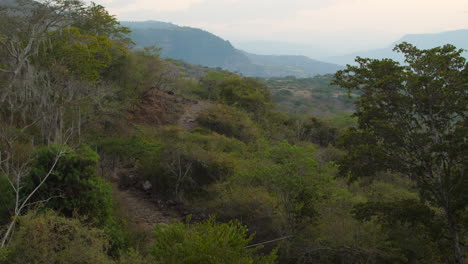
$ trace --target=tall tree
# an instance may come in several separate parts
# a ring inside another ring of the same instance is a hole
[[[35,125],[41,132],[41,141],[49,143],[63,143],[72,137],[79,136],[85,113],[89,113],[100,104],[99,100],[110,92],[102,77],[106,69],[111,67],[116,57],[126,53],[127,42],[124,38],[129,29],[121,27],[116,19],[108,14],[102,6],[92,5],[88,7],[78,0],[46,0],[40,1],[16,0],[12,6],[4,6],[0,4],[0,21],[5,27],[0,28],[0,123],[23,128]]]
[[[336,73],[334,84],[350,90],[360,90],[362,95],[356,106],[355,115],[358,119],[358,128],[349,130],[344,139],[344,145],[349,149],[349,155],[341,162],[341,172],[351,177],[371,176],[380,171],[387,170],[403,174],[412,179],[416,183],[421,199],[442,210],[453,250],[453,263],[464,264],[464,249],[467,227],[465,222],[468,201],[466,168],[468,144],[467,137],[468,129],[466,116],[468,112],[468,67],[465,59],[461,55],[462,51],[451,45],[425,50],[420,50],[407,42],[396,46],[394,50],[404,54],[406,58],[406,64],[402,65],[390,59],[377,60],[357,57],[358,66],[349,66],[345,69]]]

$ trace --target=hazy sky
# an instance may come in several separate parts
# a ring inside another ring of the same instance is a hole
[[[344,52],[385,46],[396,40],[405,34],[414,33],[429,33],[468,28],[468,0],[93,0],[103,5],[121,20],[139,21],[148,20],[159,20],[185,26],[189,26],[202,28],[234,43],[250,41],[278,41],[295,43],[310,44],[324,48],[343,49]]]

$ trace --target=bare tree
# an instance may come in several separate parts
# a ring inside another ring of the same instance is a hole
[[[49,74],[42,72],[34,65],[33,60],[45,49],[50,45],[50,31],[59,30],[69,25],[72,21],[73,13],[80,11],[81,5],[80,1],[62,0],[49,0],[40,2],[21,0],[17,0],[14,5],[0,8],[0,16],[3,24],[0,33],[0,48],[2,52],[0,60],[0,117],[2,122],[14,126],[24,127],[30,122],[40,123],[50,129],[50,108],[58,103],[53,100],[59,97],[56,89],[52,89]],[[56,116],[64,115],[59,110]]]
[[[185,158],[182,152],[176,150],[176,151],[171,154],[167,162],[164,163],[164,167],[170,172],[174,179],[174,194],[177,200],[181,200],[181,193],[183,186],[186,182],[191,180],[191,173],[193,162]]]
[[[83,9],[82,2],[74,0],[50,0],[38,2],[18,0],[15,6],[0,8],[0,16],[5,25],[0,31],[0,122],[18,127],[24,127],[31,122],[36,125],[41,133],[43,143],[50,144],[61,144],[69,138],[81,135],[81,127],[86,118],[83,117],[83,107],[98,106],[100,102],[96,102],[96,99],[101,99],[107,95],[109,91],[98,85],[90,83],[68,74],[63,74],[62,63],[68,58],[55,58],[54,66],[49,65],[45,70],[36,64],[44,51],[53,48],[53,38],[67,34],[65,28],[71,25]],[[59,32],[59,34],[51,34],[51,32]]]
[[[24,192],[24,186],[31,171],[34,158],[33,154],[18,153],[19,151],[15,149],[16,137],[8,137],[8,134],[3,130],[0,134],[4,148],[0,152],[0,177],[5,177],[13,190],[14,198],[14,207],[12,211],[12,218],[6,230],[3,234],[0,234],[0,248],[3,248],[6,244],[13,231],[18,218],[28,206],[47,201],[57,197],[49,197],[47,200],[31,202],[33,197],[53,173],[61,157],[67,153],[63,148],[57,150],[52,164],[45,176],[40,181],[30,192]]]
[[[65,154],[64,150],[58,150],[55,155],[54,161],[47,173],[31,191],[25,192],[24,186],[30,173],[34,159],[34,137],[27,135],[26,131],[33,126],[38,127],[47,143],[66,143],[71,136],[72,128],[64,128],[65,105],[75,99],[83,88],[75,83],[62,81],[59,86],[56,78],[52,78],[50,73],[41,71],[34,63],[43,50],[50,46],[50,32],[59,30],[69,25],[75,12],[79,12],[82,5],[79,1],[71,0],[49,0],[40,2],[23,0],[16,0],[7,5],[0,5],[0,18],[2,25],[0,32],[0,177],[5,177],[9,183],[14,195],[14,207],[12,211],[12,218],[5,231],[0,234],[0,249],[5,246],[13,231],[18,218],[25,210],[29,206],[38,202],[31,202],[33,197],[53,173],[60,158]],[[28,146],[24,150],[18,146]]]

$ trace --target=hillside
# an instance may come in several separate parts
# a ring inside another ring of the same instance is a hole
[[[468,256],[468,204],[466,168],[467,153],[468,65],[455,47],[422,51],[409,44],[402,45],[401,49],[410,62],[408,67],[398,67],[390,60],[371,60],[337,73],[305,78],[292,77],[254,78],[223,70],[161,57],[156,49],[134,49],[127,35],[129,31],[100,5],[66,0],[42,1],[33,6],[26,0],[17,0],[18,5],[0,10],[0,160],[0,264],[342,264],[438,263],[463,264]],[[305,68],[307,58],[290,56],[261,56],[264,65],[288,65],[298,61],[293,69]],[[165,23],[149,22],[140,26],[142,30],[188,31],[194,34],[210,34]],[[210,43],[218,43],[221,39],[210,35]]]
[[[289,113],[313,115],[323,118],[330,118],[342,115],[351,114],[354,110],[354,102],[358,96],[355,94],[349,97],[346,90],[330,84],[333,79],[333,75],[320,75],[312,78],[296,78],[291,76],[282,78],[270,78],[264,80],[271,92],[274,100],[278,103],[278,108]]]
[[[162,57],[177,59],[193,64],[197,64],[210,67],[219,67],[229,71],[238,72],[246,76],[263,77],[277,77],[286,76],[311,77],[320,74],[333,73],[340,69],[340,66],[311,59],[304,56],[273,56],[249,54],[236,49],[230,42],[204,30],[190,27],[182,27],[169,23],[154,21],[147,21],[145,22],[122,22],[123,25],[128,27],[132,30],[131,37],[135,43],[137,48],[154,45],[162,49],[161,53]]]
[[[301,78],[306,78],[315,75],[319,75],[333,73],[343,68],[343,67],[335,64],[327,63],[311,59],[305,56],[293,55],[257,55],[249,53],[245,53],[252,62],[257,65],[262,65],[266,74],[262,77],[279,76],[293,76]]]
[[[192,64],[196,64],[211,67],[220,67],[232,71],[241,71],[247,75],[256,75],[260,69],[255,69],[255,66],[251,64],[248,58],[240,52],[235,49],[230,43],[210,33],[200,29],[185,27],[179,27],[172,24],[160,22],[124,22],[122,24],[132,29],[131,38],[136,44],[137,48],[154,45],[162,49],[161,54],[164,57],[185,61]]]
[[[468,29],[451,31],[431,34],[410,34],[404,36],[387,47],[378,49],[363,51],[345,55],[332,57],[325,60],[342,65],[353,64],[356,56],[379,59],[386,58],[390,58],[402,62],[404,58],[402,55],[392,51],[395,45],[404,42],[410,43],[421,49],[428,49],[447,44],[451,44],[459,48],[468,49]],[[468,53],[464,52],[465,57],[468,57]]]

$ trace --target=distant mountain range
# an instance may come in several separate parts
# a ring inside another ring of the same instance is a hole
[[[468,29],[462,29],[464,30],[449,31],[440,33],[428,34],[413,34],[407,35],[396,41],[389,46],[385,48],[363,51],[341,56],[330,57],[325,59],[326,61],[342,65],[353,64],[356,56],[378,59],[386,58],[390,58],[403,63],[404,57],[400,54],[391,50],[398,44],[404,42],[410,43],[421,49],[428,49],[447,44],[451,44],[459,48],[468,49]],[[466,51],[463,56],[468,57],[468,53]]]
[[[268,76],[285,76],[308,77],[319,74],[321,75],[325,74],[334,73],[338,70],[344,68],[344,67],[338,65],[315,60],[305,56],[295,55],[258,55],[244,52],[253,64],[262,66],[262,68]]]
[[[344,67],[335,64],[314,60],[304,56],[272,55],[258,55],[247,53],[237,49],[229,42],[209,32],[200,29],[188,27],[182,27],[169,23],[154,21],[147,21],[143,22],[120,22],[125,26],[129,27],[132,31],[131,36],[137,47],[141,47],[155,45],[162,48],[161,56],[184,61],[192,64],[196,64],[211,67],[219,67],[231,71],[238,72],[246,76],[265,77],[281,77],[285,76],[310,77],[321,74],[333,73]]]
[[[325,58],[321,61],[298,55],[259,55],[242,51],[235,48],[230,42],[202,29],[187,27],[183,27],[170,23],[155,21],[147,21],[143,22],[120,22],[132,30],[131,37],[138,47],[155,45],[162,48],[161,56],[184,61],[189,63],[211,67],[219,67],[231,71],[240,73],[246,76],[265,77],[276,77],[293,76],[301,78],[333,73],[342,68],[347,64],[353,64],[356,56],[373,58],[377,59],[388,58],[403,62],[404,58],[401,54],[392,51],[395,45],[404,42],[409,42],[421,49],[426,49],[444,45],[449,43],[459,48],[468,49],[468,29],[431,34],[415,34],[407,35],[385,48],[357,52],[346,55]],[[297,50],[306,50],[306,46],[296,46]],[[260,52],[262,44],[255,49]],[[468,52],[464,52],[465,56],[468,57]]]

